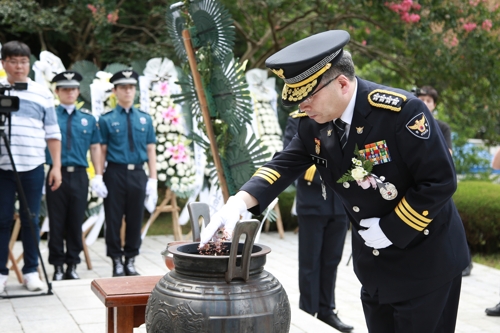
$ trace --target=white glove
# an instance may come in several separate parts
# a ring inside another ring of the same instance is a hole
[[[149,178],[148,179],[146,187],[146,196],[151,196],[149,195],[153,194],[157,196],[157,185],[158,181],[157,179]]]
[[[152,213],[155,211],[158,197],[157,195],[147,195],[144,202],[145,208],[149,211],[147,212]]]
[[[212,216],[210,222],[201,233],[200,238],[200,242],[199,246],[200,248],[210,241],[217,232],[219,228],[224,227],[227,235],[232,235],[233,230],[236,224],[240,220],[240,216],[244,214],[247,210],[245,202],[241,199],[235,196],[231,196],[226,203],[219,211]]]
[[[103,176],[101,175],[95,175],[93,179],[91,181],[91,185],[92,191],[96,192],[97,195],[101,198],[106,198],[108,194],[108,191],[106,186],[103,181]]]
[[[393,244],[387,237],[379,226],[380,218],[374,217],[375,218],[362,219],[359,224],[363,227],[369,228],[366,230],[359,230],[358,232],[365,241],[365,245],[372,248],[377,249],[382,249],[387,247]]]

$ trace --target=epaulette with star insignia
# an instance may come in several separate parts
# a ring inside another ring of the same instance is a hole
[[[386,109],[397,112],[401,111],[403,104],[406,102],[407,98],[405,95],[391,91],[387,90],[380,89],[376,89],[368,94],[368,100],[371,105],[375,107]]]
[[[79,111],[83,113],[92,115],[92,112],[89,110],[85,108],[80,108]]]
[[[299,110],[295,110],[297,111],[294,111],[288,114],[293,118],[298,118],[307,116],[308,115],[304,112]]]

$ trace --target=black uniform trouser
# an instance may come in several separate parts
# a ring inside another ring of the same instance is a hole
[[[453,280],[436,290],[428,294],[406,301],[387,304],[379,304],[377,293],[373,298],[362,287],[361,294],[361,298],[366,321],[370,333],[453,333],[455,330],[462,278],[461,274]]]
[[[335,301],[335,288],[337,271],[337,267],[341,259],[348,225],[348,220],[344,213],[337,216],[298,215],[299,229],[299,284],[300,296],[299,307],[304,311],[313,315],[317,313],[322,316],[327,316],[336,308]]]
[[[147,181],[147,177],[141,166],[136,166],[135,170],[129,170],[126,165],[108,163],[103,179],[108,190],[108,194],[104,201],[106,230],[105,237],[107,249],[107,256],[112,258],[124,256],[128,258],[138,256],[141,243],[141,229],[144,212],[145,193]],[[126,225],[125,240],[125,244],[122,251],[120,235],[120,230],[123,216],[125,219]]]
[[[48,182],[48,176],[46,182],[46,197],[49,220],[49,239],[48,243],[49,251],[49,263],[54,265],[73,264],[79,264],[81,260],[79,256],[83,248],[82,239],[82,227],[85,217],[85,211],[87,207],[87,200],[89,180],[86,171],[84,167],[75,167],[75,172],[68,172],[66,167],[62,167],[62,184],[57,190],[52,191]],[[66,254],[64,250],[64,240],[66,243]]]

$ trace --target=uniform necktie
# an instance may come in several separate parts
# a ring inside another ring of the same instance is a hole
[[[70,150],[71,148],[71,134],[72,136],[71,125],[72,119],[74,115],[76,112],[76,110],[72,110],[74,111],[69,115],[67,122],[66,132],[66,136],[67,150]]]
[[[131,152],[134,152],[133,136],[132,133],[131,116],[132,110],[130,109],[127,113],[127,118],[128,138],[129,148]]]
[[[347,138],[345,130],[347,123],[343,121],[339,118],[337,118],[334,122],[334,123],[339,140],[341,149],[343,150],[347,142]]]

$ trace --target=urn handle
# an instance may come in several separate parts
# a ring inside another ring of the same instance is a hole
[[[191,220],[192,232],[193,242],[200,242],[200,229],[199,218],[202,217],[206,227],[210,221],[210,210],[208,204],[199,202],[192,202],[188,204],[188,210]]]
[[[225,281],[229,283],[236,278],[240,278],[247,282],[249,275],[250,261],[253,247],[257,233],[260,227],[260,223],[258,220],[252,219],[254,220],[242,221],[237,222],[233,232],[233,236],[230,251],[230,255],[227,270],[225,274]],[[246,235],[240,262],[240,266],[236,266],[236,261],[238,253],[239,241],[242,234]]]

